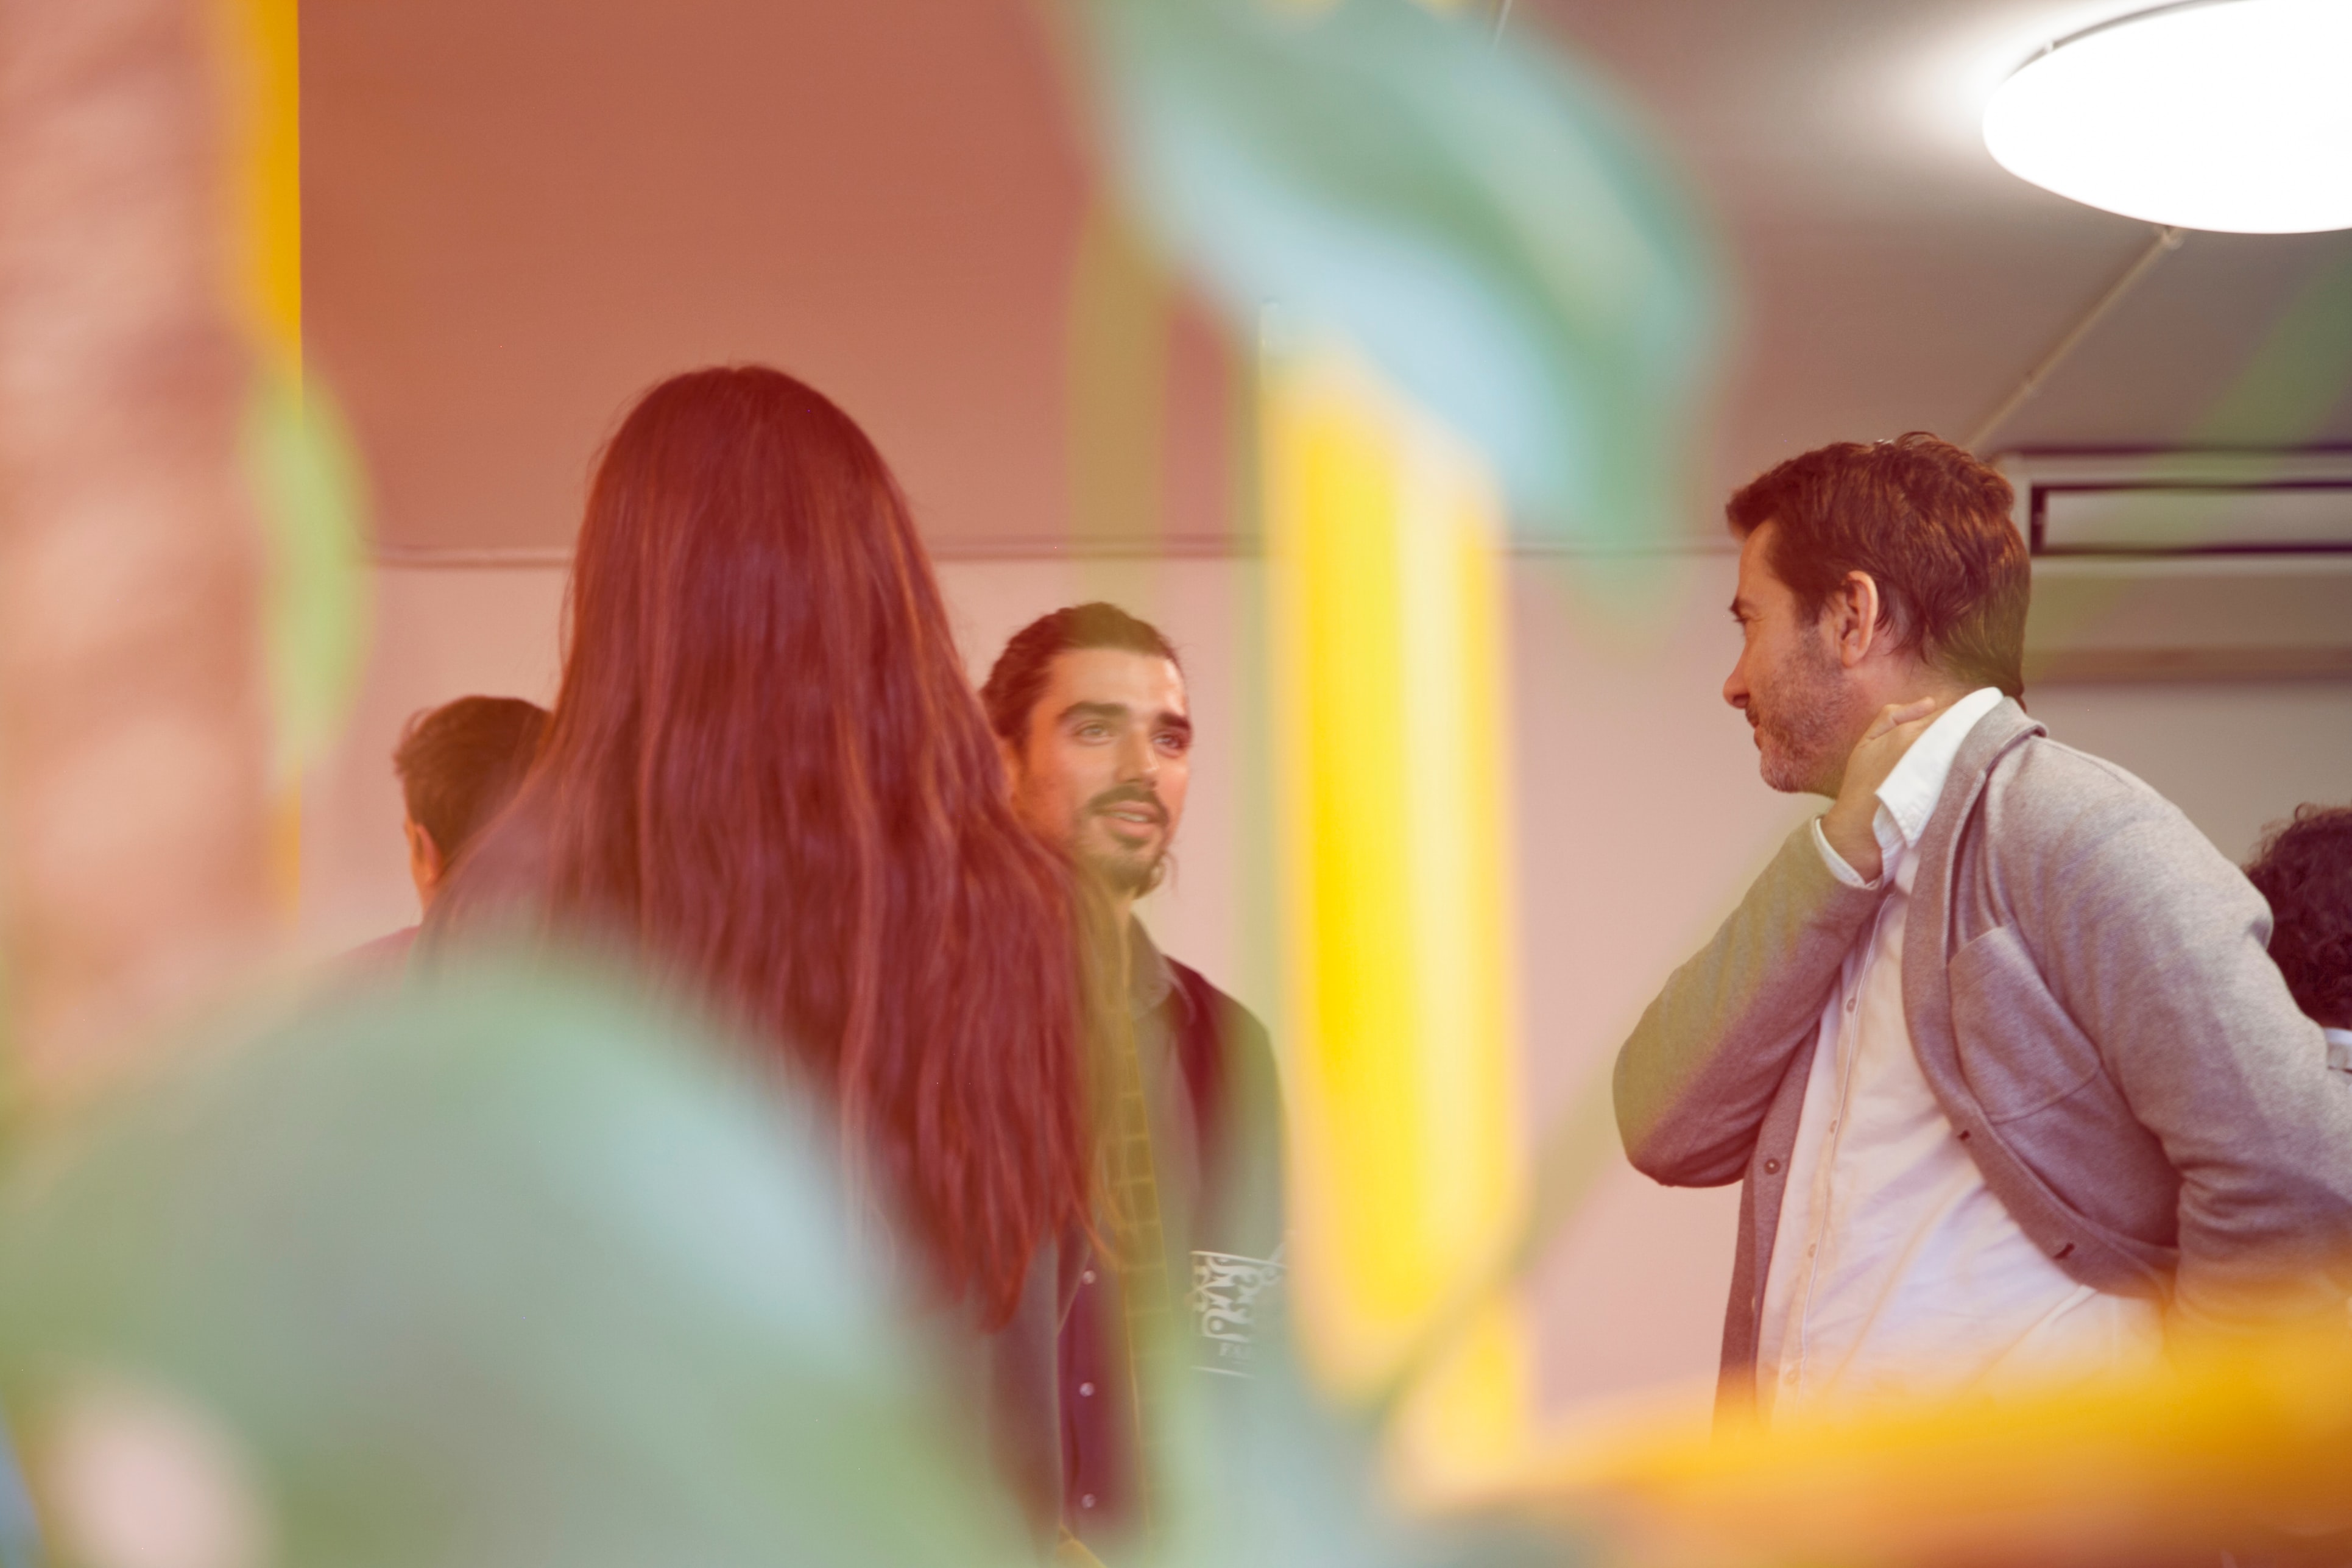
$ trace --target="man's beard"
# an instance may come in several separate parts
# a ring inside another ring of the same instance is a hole
[[[1137,854],[1108,855],[1089,853],[1083,858],[1089,871],[1113,892],[1125,896],[1140,897],[1154,890],[1160,883],[1166,865],[1166,852],[1148,855]]]
[[[1808,639],[1777,670],[1769,699],[1752,691],[1747,712],[1761,741],[1759,768],[1764,783],[1779,792],[1832,795],[1851,745],[1853,697],[1839,678],[1840,665]]]
[[[1079,814],[1080,831],[1075,840],[1083,847],[1092,842],[1084,827],[1119,805],[1143,805],[1159,813],[1161,831],[1157,850],[1118,848],[1108,852],[1084,847],[1079,857],[1091,873],[1114,893],[1138,898],[1159,887],[1166,868],[1169,837],[1166,809],[1153,790],[1124,784],[1091,798]]]

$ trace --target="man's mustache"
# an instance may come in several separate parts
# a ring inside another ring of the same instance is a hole
[[[1092,797],[1085,808],[1089,815],[1102,815],[1124,805],[1134,805],[1147,808],[1161,826],[1167,824],[1169,814],[1153,789],[1147,785],[1132,784],[1116,787]]]

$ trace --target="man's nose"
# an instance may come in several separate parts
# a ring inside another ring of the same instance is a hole
[[[1135,780],[1149,781],[1156,779],[1160,771],[1160,756],[1148,735],[1130,735],[1122,741],[1119,750],[1119,777],[1122,782]]]
[[[1749,694],[1748,685],[1744,675],[1744,658],[1735,663],[1722,688],[1722,697],[1727,704],[1744,712],[1747,707]]]

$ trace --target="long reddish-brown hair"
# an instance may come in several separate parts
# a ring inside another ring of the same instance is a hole
[[[563,681],[541,756],[480,874],[530,895],[551,919],[617,932],[782,1049],[837,1104],[849,1152],[929,1256],[950,1296],[975,1295],[988,1322],[1010,1316],[1037,1247],[1087,1216],[1091,1157],[1074,888],[1066,865],[1013,816],[994,742],[960,663],[937,584],[898,486],[861,428],[821,394],[774,369],[739,365],[677,375],[644,395],[610,440],[593,482],[571,579]]]

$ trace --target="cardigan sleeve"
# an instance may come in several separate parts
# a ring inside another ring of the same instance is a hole
[[[1815,847],[1810,825],[1793,833],[1706,947],[1674,973],[1618,1053],[1613,1083],[1618,1122],[1628,1157],[1642,1172],[1668,1185],[1720,1185],[1738,1179],[1745,1170],[1760,1126],[1791,1058],[1813,1028],[1848,953],[1884,898],[1883,889],[1849,887],[1834,877]]]

